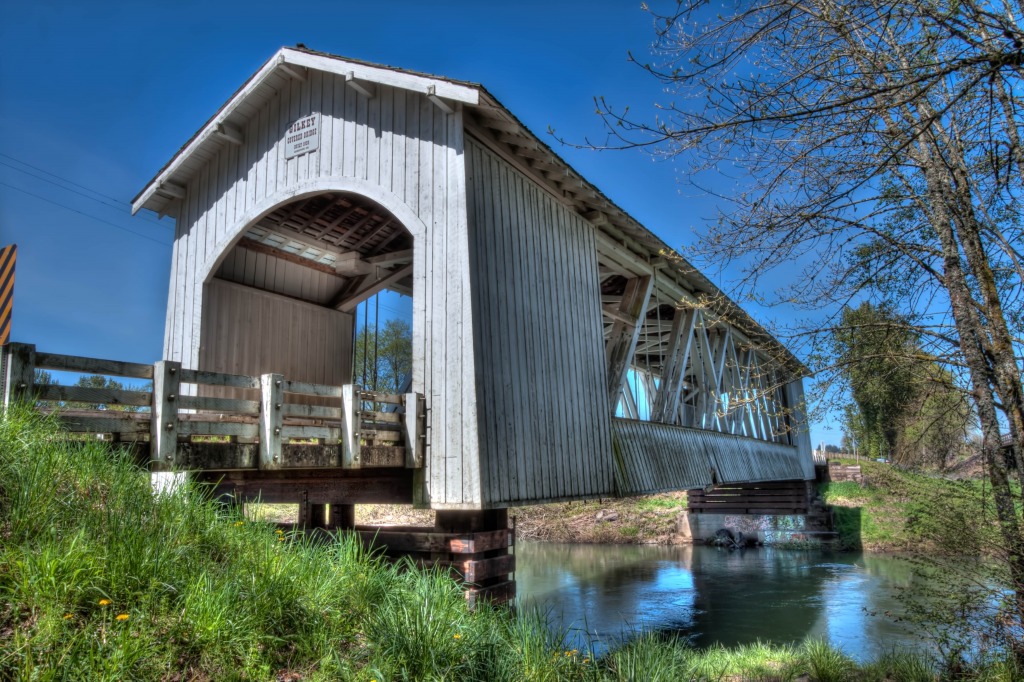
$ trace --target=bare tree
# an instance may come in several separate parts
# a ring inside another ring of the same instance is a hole
[[[743,267],[743,286],[753,288],[765,273],[781,265],[811,262],[790,284],[783,298],[836,308],[872,293],[910,316],[930,355],[943,359],[969,392],[981,428],[982,444],[1016,597],[1016,620],[1024,623],[1024,536],[1010,481],[1012,473],[1000,451],[1000,422],[1008,424],[1018,478],[1024,483],[1024,394],[1022,390],[1022,277],[1024,270],[1021,192],[1024,175],[1024,148],[1021,143],[1024,60],[1023,2],[1013,0],[759,0],[710,4],[703,0],[678,0],[671,13],[655,14],[657,63],[639,64],[678,98],[651,120],[598,100],[610,136],[597,147],[643,147],[693,163],[693,181],[700,184],[710,171],[737,177],[731,208],[703,237],[697,249],[703,260]]]

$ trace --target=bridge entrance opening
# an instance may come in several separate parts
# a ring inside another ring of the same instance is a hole
[[[283,203],[243,230],[241,238],[229,249],[205,286],[199,361],[199,369],[255,376],[266,373],[279,373],[295,381],[331,385],[367,383],[363,367],[354,368],[357,323],[366,325],[367,300],[385,291],[412,297],[413,236],[388,210],[366,197],[346,192],[327,192]]]

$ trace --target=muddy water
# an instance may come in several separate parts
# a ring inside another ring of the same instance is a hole
[[[637,627],[678,632],[698,646],[746,644],[757,640],[796,644],[809,637],[825,638],[861,661],[896,646],[924,646],[906,624],[895,622],[904,608],[896,595],[915,581],[910,565],[897,558],[872,555],[761,548],[733,551],[703,546],[672,547],[520,543],[517,552],[519,605],[535,605],[547,612],[553,627],[569,630],[572,644],[581,649],[604,649]]]

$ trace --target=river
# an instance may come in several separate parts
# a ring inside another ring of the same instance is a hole
[[[517,583],[520,607],[536,605],[547,613],[552,627],[567,630],[572,647],[601,651],[637,628],[677,632],[701,648],[718,642],[726,646],[764,641],[798,643],[809,637],[824,638],[862,662],[896,646],[918,647],[924,645],[906,625],[895,621],[904,609],[896,594],[915,580],[910,564],[898,558],[857,553],[786,550],[763,547],[733,551],[705,546],[576,545],[521,542],[517,547]]]

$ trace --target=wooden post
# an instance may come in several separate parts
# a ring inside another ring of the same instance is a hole
[[[177,401],[180,389],[180,363],[172,361],[158,361],[154,366],[152,415],[150,423],[151,435],[151,456],[157,469],[168,469],[173,466],[177,452],[178,426]]]
[[[405,414],[403,425],[403,434],[405,443],[407,468],[419,468],[424,466],[425,432],[425,400],[421,395],[414,393],[404,394]]]
[[[647,306],[653,289],[653,279],[650,275],[629,279],[619,306],[619,318],[614,322],[606,348],[606,358],[608,370],[608,397],[610,409],[614,412],[627,377],[630,364],[633,358],[642,328],[641,322],[647,310]],[[632,320],[632,324],[627,324],[626,320]]]
[[[284,393],[283,388],[284,383],[283,376],[279,374],[263,374],[260,379],[261,383],[261,404],[259,421],[260,453],[260,469],[267,470],[274,470],[282,468],[282,438]]]
[[[11,343],[6,345],[6,361],[5,384],[3,388],[3,404],[5,408],[18,401],[28,399],[34,394],[35,360],[35,346],[31,344]]]
[[[342,464],[343,468],[360,468],[359,441],[359,414],[361,402],[353,384],[342,385],[342,421],[341,426]]]
[[[335,530],[352,530],[355,526],[355,504],[339,504],[331,503],[329,511],[329,519],[328,528]]]

